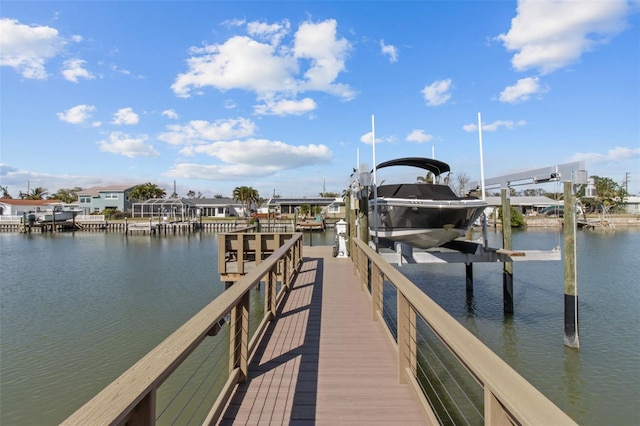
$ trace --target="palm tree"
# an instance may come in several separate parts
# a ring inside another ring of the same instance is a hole
[[[166,195],[166,191],[159,187],[155,184],[149,182],[145,184],[137,185],[131,192],[130,197],[138,201],[144,201],[148,199],[155,198],[164,198]]]
[[[233,200],[240,202],[243,207],[245,217],[248,216],[252,204],[257,202],[259,199],[258,191],[250,187],[243,186],[234,188],[233,193]]]
[[[12,197],[9,193],[8,190],[8,186],[0,186],[0,190],[2,191],[2,197],[0,197],[0,198],[5,199],[12,199]]]
[[[26,194],[20,192],[20,196],[22,199],[37,200],[42,200],[48,193],[46,189],[41,187],[37,187],[37,188],[32,189],[30,193]]]

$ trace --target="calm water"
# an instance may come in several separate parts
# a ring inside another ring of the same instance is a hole
[[[217,234],[202,234],[183,236],[129,236],[115,233],[0,235],[0,425],[43,425],[59,423],[223,291],[217,272]],[[506,319],[502,313],[501,264],[474,264],[474,298],[466,298],[463,265],[402,266],[403,272],[560,407],[582,425],[637,424],[640,420],[640,320],[636,309],[640,304],[640,254],[640,230],[620,230],[613,232],[578,232],[579,257],[580,351],[563,347],[563,262],[514,263],[514,291],[515,315]],[[548,249],[561,244],[561,235],[555,231],[514,233],[514,249]],[[332,244],[333,234],[314,234],[313,245]],[[490,234],[494,246],[500,246],[500,235]]]

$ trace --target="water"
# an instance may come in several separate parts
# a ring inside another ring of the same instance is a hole
[[[564,289],[563,262],[514,262],[514,315],[503,315],[501,264],[474,264],[474,291],[471,298],[466,295],[464,265],[407,265],[400,269],[426,293],[577,422],[583,425],[634,425],[640,423],[640,321],[637,309],[640,303],[640,255],[640,230],[635,229],[610,232],[579,232],[576,241],[578,249],[578,281],[580,350],[564,348]],[[562,236],[556,231],[527,231],[513,234],[513,247],[517,249],[549,249],[562,244]],[[501,247],[501,234],[490,234],[491,247]]]
[[[31,234],[0,234],[0,425],[57,425],[217,296],[224,289],[217,272],[217,234],[193,234],[178,236],[128,236],[116,233]],[[502,312],[501,264],[474,264],[474,297],[466,297],[463,265],[408,265],[401,268],[414,282],[579,423],[586,425],[615,424],[637,424],[640,418],[638,403],[640,396],[640,323],[636,309],[640,305],[639,263],[640,231],[579,232],[577,240],[579,257],[580,351],[563,347],[563,262],[514,263],[514,316],[506,318]],[[548,249],[563,242],[557,231],[514,233],[514,249]],[[324,245],[333,243],[333,233],[314,233],[311,240],[306,232],[304,244]],[[490,234],[493,247],[500,246],[500,234]]]

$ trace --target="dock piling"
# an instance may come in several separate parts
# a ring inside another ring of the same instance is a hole
[[[564,200],[565,204],[564,213],[564,318],[564,345],[573,348],[579,348],[578,319],[577,265],[577,259],[575,239],[576,233],[576,219],[575,198],[572,188],[572,182],[564,182]]]
[[[503,261],[503,312],[506,314],[514,314],[513,299],[513,263],[510,261]],[[502,216],[503,238],[503,250],[512,250],[511,217],[511,208],[506,189],[501,189],[502,203]]]

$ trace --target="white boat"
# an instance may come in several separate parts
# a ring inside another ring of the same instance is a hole
[[[488,204],[475,197],[458,197],[446,183],[407,183],[379,185],[376,189],[377,198],[373,197],[369,202],[369,226],[371,235],[378,240],[379,245],[388,246],[396,242],[406,243],[417,248],[426,249],[440,246],[465,235],[468,230],[481,215]],[[419,157],[407,157],[384,162],[378,165],[377,169],[393,166],[411,166],[432,172],[435,182],[439,182],[442,174],[451,172],[449,165],[438,160]]]
[[[76,216],[82,212],[82,209],[76,208],[65,208],[55,207],[54,209],[45,211],[46,212],[40,212],[36,214],[36,221],[40,223],[57,222],[61,222],[71,220]]]

